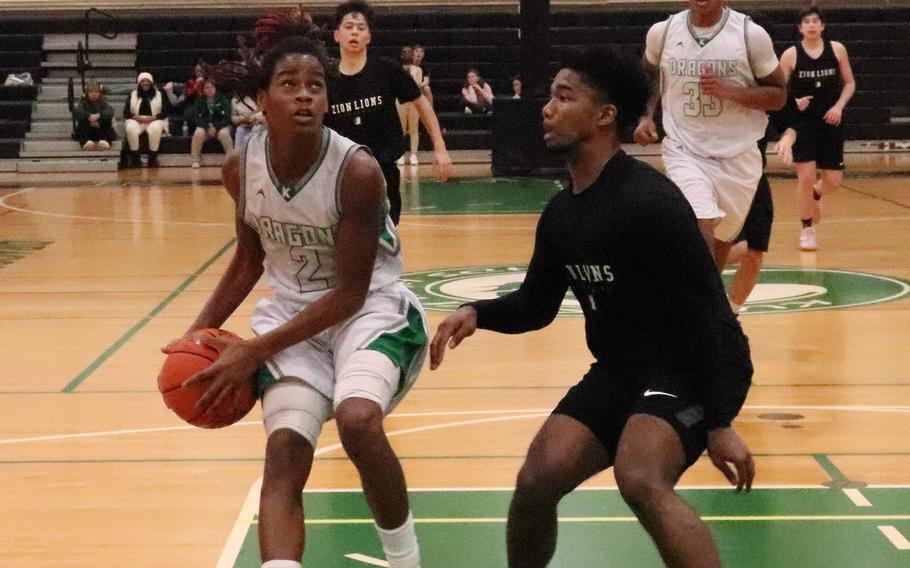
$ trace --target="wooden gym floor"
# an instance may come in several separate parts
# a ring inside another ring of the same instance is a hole
[[[111,179],[75,181],[63,175],[22,178],[0,188],[0,498],[0,566],[257,567],[255,533],[256,483],[261,471],[264,443],[258,408],[239,425],[209,432],[184,425],[164,407],[154,382],[163,358],[157,349],[183,332],[215,285],[232,254],[232,206],[213,169],[129,172]],[[757,455],[759,488],[750,495],[733,495],[705,457],[682,478],[686,497],[709,522],[729,566],[897,567],[910,565],[910,299],[910,177],[876,175],[874,162],[862,178],[848,178],[841,193],[826,201],[817,254],[798,252],[793,179],[772,178],[777,216],[761,288],[741,320],[754,346],[755,385],[736,425]],[[590,364],[580,318],[567,311],[545,330],[517,337],[480,333],[450,354],[440,371],[426,372],[387,424],[413,493],[426,567],[503,567],[504,521],[510,488],[530,439],[550,409]],[[463,177],[441,187],[409,170],[405,184],[406,212],[401,225],[408,282],[425,297],[433,328],[465,294],[507,290],[530,255],[536,213],[556,186],[550,180],[486,180],[488,164],[460,168]],[[324,429],[306,501],[311,518],[307,565],[325,567],[384,565],[359,494],[357,474],[339,448],[332,424]],[[607,472],[565,502],[556,567],[657,566],[659,561],[643,532],[620,501]],[[253,297],[224,326],[247,336]],[[261,284],[252,296],[268,293]]]

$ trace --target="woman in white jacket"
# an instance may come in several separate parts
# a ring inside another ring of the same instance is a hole
[[[152,74],[144,72],[137,76],[137,88],[132,91],[125,104],[124,112],[126,136],[130,151],[131,161],[131,167],[140,165],[139,152],[139,137],[142,132],[146,132],[148,136],[149,151],[148,166],[153,167],[158,165],[157,155],[162,135],[166,128],[163,112],[163,98],[161,92],[154,87]]]

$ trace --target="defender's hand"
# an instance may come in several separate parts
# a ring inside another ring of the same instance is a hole
[[[473,334],[477,328],[477,311],[471,306],[462,306],[453,314],[447,317],[438,327],[430,346],[431,370],[435,370],[442,363],[447,343],[450,349],[454,349],[467,337]]]
[[[736,491],[750,490],[755,476],[755,465],[753,457],[747,445],[731,426],[708,431],[708,453],[712,462],[725,476],[731,484],[736,486]],[[730,466],[731,462],[735,468],[735,473]]]

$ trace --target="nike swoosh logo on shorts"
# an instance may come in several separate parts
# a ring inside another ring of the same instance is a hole
[[[660,391],[653,391],[649,389],[643,393],[643,397],[648,397],[658,395],[662,396],[666,396],[674,398],[678,398],[678,396],[668,393]]]

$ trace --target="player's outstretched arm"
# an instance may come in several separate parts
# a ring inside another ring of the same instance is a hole
[[[856,88],[856,82],[849,59],[846,48],[839,42],[831,42],[832,48],[838,61],[840,71],[843,82],[841,94],[838,100],[826,113],[823,119],[827,124],[837,126],[841,124],[843,111],[849,101],[854,95]]]
[[[453,314],[447,317],[438,327],[430,346],[431,371],[440,366],[443,360],[446,346],[452,349],[456,348],[464,339],[472,335],[477,330],[477,312],[471,305],[462,306]]]
[[[643,64],[646,72],[650,80],[650,94],[645,113],[639,120],[638,124],[634,132],[633,137],[636,142],[643,146],[658,142],[659,136],[654,118],[657,106],[660,101],[659,80],[659,69],[645,58]]]
[[[658,141],[659,137],[656,125],[653,118],[660,99],[660,73],[659,66],[664,46],[665,32],[670,21],[666,20],[652,25],[646,36],[643,58],[643,67],[649,78],[650,86],[650,94],[645,113],[640,119],[633,135],[634,140],[641,145],[645,146]]]
[[[447,181],[452,175],[452,162],[445,145],[438,119],[428,99],[423,94],[413,101],[413,102],[418,111],[420,120],[427,130],[432,140],[434,151],[434,164],[438,181]]]
[[[792,166],[793,162],[793,156],[792,149],[797,137],[796,131],[791,127],[786,129],[786,130],[778,142],[776,148],[776,153],[783,163],[788,167]]]

